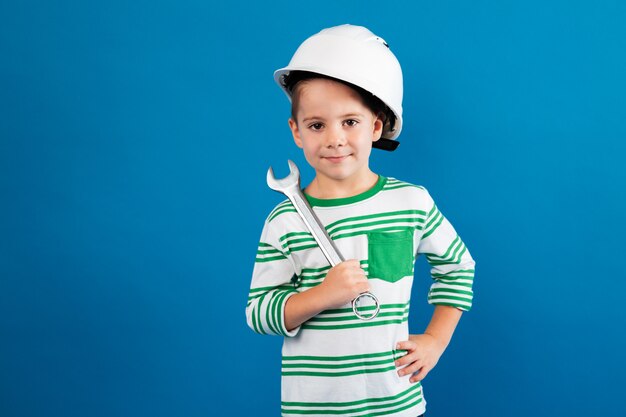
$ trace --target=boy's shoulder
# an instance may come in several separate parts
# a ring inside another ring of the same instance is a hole
[[[382,190],[383,192],[383,198],[388,199],[396,199],[404,201],[408,201],[421,207],[427,207],[432,206],[434,202],[429,192],[425,186],[415,184],[392,177],[388,177]]]
[[[424,186],[415,184],[409,182],[403,181],[393,177],[387,177],[383,190],[391,190],[405,188],[410,187],[414,189],[420,190],[424,192],[428,192]]]
[[[277,204],[270,212],[265,221],[268,223],[270,222],[282,214],[292,212],[297,214],[295,207],[289,199],[285,199]]]

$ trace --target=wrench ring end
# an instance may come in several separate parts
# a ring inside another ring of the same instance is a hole
[[[352,301],[352,308],[355,315],[360,319],[364,321],[368,321],[371,320],[377,316],[380,310],[380,304],[376,296],[370,292],[363,292]],[[368,315],[361,314],[358,310],[357,303],[363,297],[367,297],[371,298],[374,302],[375,306],[375,310],[372,314]]]

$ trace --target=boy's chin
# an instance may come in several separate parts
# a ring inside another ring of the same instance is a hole
[[[322,175],[330,180],[341,182],[348,180],[354,179],[358,176],[355,173],[344,169],[337,168],[337,169],[318,171]]]

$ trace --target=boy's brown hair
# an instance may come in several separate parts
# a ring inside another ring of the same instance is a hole
[[[291,117],[297,123],[296,115],[299,102],[299,95],[297,89],[298,83],[313,79],[328,79],[346,85],[357,93],[361,99],[363,104],[375,115],[385,121],[390,110],[382,101],[372,94],[362,88],[348,82],[324,75],[316,73],[304,71],[292,71],[285,78],[285,86],[291,96]]]

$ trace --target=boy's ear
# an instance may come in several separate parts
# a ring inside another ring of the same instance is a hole
[[[302,142],[297,124],[297,123],[293,118],[289,118],[288,122],[294,141],[299,148],[303,148]]]
[[[384,114],[379,114],[377,118],[375,119],[373,129],[373,140],[371,141],[375,142],[381,138],[384,126],[384,122],[385,118]]]

